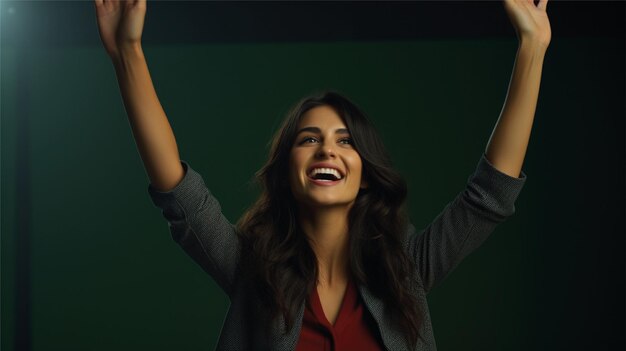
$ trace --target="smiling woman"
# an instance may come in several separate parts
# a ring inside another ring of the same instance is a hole
[[[217,200],[207,188],[201,175],[180,158],[173,133],[154,90],[140,43],[146,9],[145,1],[112,1],[95,0],[101,39],[115,66],[122,96],[138,148],[150,179],[148,190],[154,204],[161,209],[174,239],[217,283],[229,296],[231,303],[218,343],[218,350],[436,350],[426,295],[491,234],[496,226],[515,212],[514,203],[527,179],[521,168],[536,102],[542,52],[547,45],[545,3],[535,8],[531,1],[507,2],[507,10],[516,25],[521,25],[519,61],[503,113],[494,131],[488,152],[491,156],[482,155],[466,186],[427,227],[418,233],[408,220],[405,207],[407,184],[393,167],[380,137],[365,113],[346,97],[331,91],[304,98],[292,108],[274,137],[268,161],[257,174],[263,192],[235,226],[226,219]]]
[[[315,346],[316,340],[324,340],[325,332],[315,331],[319,322],[311,308],[300,310],[305,300],[311,301],[312,293],[318,294],[323,312],[322,322],[334,325],[349,284],[367,287],[393,311],[398,323],[415,344],[419,323],[418,303],[409,290],[415,270],[403,248],[403,239],[407,226],[403,204],[406,197],[406,184],[400,175],[392,169],[391,162],[373,125],[359,108],[345,97],[333,91],[303,99],[290,112],[274,138],[269,160],[257,175],[264,190],[258,201],[242,218],[238,226],[242,245],[243,271],[248,272],[272,319],[279,313],[289,327],[295,323],[304,331],[299,339],[298,350]],[[371,343],[362,346],[368,349],[384,348],[378,329],[371,324],[372,316],[361,306],[364,315],[356,329],[370,336]],[[339,340],[347,339],[354,348],[359,339],[338,335]],[[323,173],[336,179],[332,180],[315,179]],[[289,182],[283,182],[283,174],[289,174]],[[304,311],[304,324],[297,316]]]
[[[359,154],[353,146],[348,131],[339,115],[329,106],[319,106],[307,111],[299,122],[297,134],[294,145],[291,150],[289,162],[289,178],[291,190],[297,201],[304,204],[317,205],[348,204],[347,211],[351,207],[361,186],[361,160]]]

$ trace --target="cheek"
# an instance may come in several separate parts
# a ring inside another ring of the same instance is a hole
[[[352,159],[351,164],[351,170],[352,168],[354,174],[357,175],[358,180],[361,180],[362,176],[362,162],[359,156],[357,155]]]
[[[300,174],[299,176],[301,165],[297,153],[292,152],[288,163],[288,180],[291,186],[292,185],[299,180]]]

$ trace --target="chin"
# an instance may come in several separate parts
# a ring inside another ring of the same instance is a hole
[[[304,202],[310,207],[339,207],[343,206],[347,207],[352,205],[356,199],[349,200],[343,199],[339,199],[332,197],[308,197]]]

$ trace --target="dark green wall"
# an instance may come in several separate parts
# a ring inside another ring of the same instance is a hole
[[[229,301],[213,281],[171,239],[166,221],[147,195],[148,181],[132,137],[111,64],[101,47],[2,49],[2,350],[14,349],[16,205],[17,119],[28,118],[30,183],[31,317],[33,350],[211,350],[216,344]],[[256,197],[250,181],[266,157],[266,144],[287,109],[301,97],[315,90],[330,88],[345,93],[366,111],[378,127],[396,165],[409,182],[411,220],[418,227],[425,227],[464,186],[486,145],[504,102],[518,44],[512,40],[241,44],[144,46],[156,90],[176,135],[181,157],[202,175],[232,222]],[[428,296],[435,337],[440,350],[500,350],[609,349],[623,342],[624,284],[624,196],[624,43],[608,39],[562,39],[556,36],[546,56],[538,108],[524,167],[528,180],[516,204],[517,212]],[[25,85],[27,109],[18,108],[18,84]]]

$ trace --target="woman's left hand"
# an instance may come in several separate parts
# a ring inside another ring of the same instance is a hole
[[[549,20],[546,11],[546,7],[548,0],[540,0],[536,7],[533,0],[504,0],[504,7],[511,21],[514,26],[519,40],[527,40],[532,41],[541,46],[547,48],[551,39],[551,30]]]

